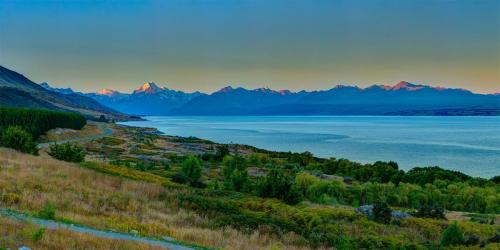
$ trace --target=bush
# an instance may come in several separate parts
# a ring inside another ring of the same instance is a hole
[[[48,203],[39,211],[38,212],[38,217],[43,219],[50,220],[54,220],[55,218],[55,208],[52,204]]]
[[[498,184],[500,184],[500,175],[497,176],[494,177],[493,176],[490,180],[495,183]]]
[[[45,228],[41,228],[39,229],[34,232],[33,232],[32,236],[32,240],[36,242],[42,239],[45,233]]]
[[[373,209],[373,216],[374,220],[378,222],[387,224],[388,223],[391,221],[391,213],[392,211],[387,204],[388,203],[382,202],[378,202],[374,204]]]
[[[33,141],[32,136],[27,132],[21,128],[17,126],[10,126],[2,132],[0,140],[0,144],[5,147],[13,148],[14,149],[26,153],[35,154],[35,156],[38,152],[36,145]]]
[[[229,149],[228,145],[224,144],[222,145],[218,145],[216,149],[216,153],[214,157],[214,160],[218,161],[222,161],[223,160],[225,156],[229,155]]]
[[[417,217],[424,218],[428,218],[445,219],[444,209],[442,207],[425,205],[423,206],[421,206],[414,215]]]
[[[228,156],[224,157],[223,163],[222,172],[224,179],[224,185],[226,189],[238,191],[244,191],[248,189],[249,179],[247,169],[247,165],[246,161],[243,157],[236,155],[238,156]]]
[[[65,161],[72,162],[81,162],[85,159],[85,155],[86,155],[82,147],[79,146],[75,144],[67,143],[63,143],[65,144],[54,144],[50,145],[48,154],[54,158]]]
[[[294,184],[294,177],[286,173],[282,170],[277,168],[272,168],[266,177],[261,178],[257,186],[257,193],[260,197],[264,197],[277,198],[282,200],[289,204],[295,204],[301,201],[301,195],[298,191]]]
[[[441,241],[441,246],[445,246],[461,245],[465,243],[464,235],[463,234],[457,223],[454,223],[449,225],[443,233]]]
[[[190,183],[191,184],[193,184],[197,182],[201,176],[201,173],[202,169],[200,161],[197,157],[193,156],[189,156],[183,161],[182,166],[181,173],[186,177]]]

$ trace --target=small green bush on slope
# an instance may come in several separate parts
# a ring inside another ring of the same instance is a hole
[[[451,246],[460,245],[464,244],[465,241],[463,233],[458,225],[459,224],[454,223],[449,225],[443,233],[441,241],[441,245],[446,247],[447,246]]]
[[[27,132],[21,128],[17,126],[10,126],[1,132],[0,137],[0,146],[8,147],[26,153],[35,154],[35,156],[38,152],[36,145],[33,141],[32,136]]]
[[[67,143],[59,144],[55,143],[55,144],[50,145],[49,149],[48,154],[54,158],[65,161],[72,162],[82,162],[85,158],[85,152],[83,148],[84,147],[79,146],[76,144]]]

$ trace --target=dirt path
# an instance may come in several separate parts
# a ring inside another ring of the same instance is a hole
[[[109,126],[109,125],[105,123],[101,123],[97,126],[104,132],[98,135],[88,136],[70,139],[66,140],[56,141],[47,142],[38,144],[37,147],[40,148],[38,149],[47,147],[52,144],[56,142],[58,143],[75,142],[89,141],[101,138],[107,136],[112,135],[113,131]]]
[[[98,237],[112,239],[125,240],[132,241],[163,247],[167,249],[178,250],[189,250],[202,249],[200,248],[190,247],[177,242],[172,239],[167,239],[161,240],[149,238],[122,233],[101,230],[95,229],[89,227],[70,224],[61,223],[51,220],[47,220],[28,216],[28,215],[4,209],[0,209],[0,216],[11,218],[18,220],[25,221],[50,229],[64,229],[80,233],[89,234]]]

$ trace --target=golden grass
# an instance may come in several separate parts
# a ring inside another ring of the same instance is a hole
[[[37,156],[22,154],[12,150],[0,148],[0,207],[9,208],[26,212],[34,212],[39,210],[47,204],[53,204],[56,208],[56,218],[69,220],[100,229],[111,229],[122,232],[138,231],[141,235],[158,237],[169,236],[179,240],[198,244],[207,247],[244,250],[249,249],[268,249],[272,248],[295,249],[306,249],[307,247],[296,243],[300,241],[298,236],[290,234],[279,239],[257,232],[251,235],[244,234],[230,228],[223,230],[208,228],[209,219],[181,208],[174,203],[176,199],[170,198],[185,191],[181,189],[167,189],[161,184],[162,180],[156,179],[151,183],[129,180],[96,172],[73,164],[56,160],[45,155]]]
[[[17,249],[22,246],[26,246],[32,249],[97,249],[114,249],[118,250],[125,249],[138,249],[143,250],[164,249],[164,248],[136,242],[113,239],[102,238],[86,234],[74,232],[64,229],[46,229],[39,239],[33,237],[42,228],[26,222],[22,222],[12,219],[4,218],[0,217],[0,247],[13,249]]]

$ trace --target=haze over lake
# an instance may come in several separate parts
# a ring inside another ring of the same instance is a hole
[[[218,142],[246,144],[270,150],[299,152],[310,151],[316,156],[342,158],[367,163],[379,160],[388,161],[392,160],[398,162],[400,168],[406,170],[418,166],[437,166],[460,171],[473,176],[490,177],[500,174],[500,117],[448,117],[360,116],[195,116],[149,116],[146,121],[135,121],[120,123],[128,125],[144,127],[154,127],[168,135],[185,136],[193,136]]]

